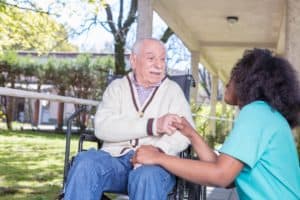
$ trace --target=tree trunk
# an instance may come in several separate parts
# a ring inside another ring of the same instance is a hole
[[[8,130],[12,130],[13,113],[15,101],[14,97],[7,97],[6,102],[6,122]],[[11,88],[15,88],[15,77],[13,77],[11,82]]]
[[[12,125],[13,115],[12,117],[13,109],[13,97],[6,97],[6,120],[7,128],[8,130],[12,130]]]
[[[80,128],[81,131],[85,130],[87,127],[87,122],[86,124],[87,119],[86,121],[87,117],[87,113],[83,112],[85,113],[83,113],[80,115],[81,119]]]
[[[125,44],[125,38],[116,38],[115,41],[116,41],[114,47],[115,45],[115,56],[114,54],[115,60],[115,69],[116,74],[125,74],[125,57],[124,52],[125,52],[124,48]]]
[[[64,103],[59,103],[58,107],[57,120],[57,130],[62,131],[63,129],[63,123],[64,107]]]
[[[34,104],[34,117],[33,124],[34,126],[38,126],[39,121],[40,101],[41,100],[37,99]],[[40,92],[41,88],[41,84],[39,83],[38,82],[37,92]]]
[[[64,130],[63,129],[63,122],[64,118],[63,120],[64,112],[64,103],[62,102],[60,102],[58,106],[57,119],[57,127],[56,129],[60,131]],[[59,91],[59,95],[63,95],[64,97],[65,93],[65,89],[63,88],[62,87]]]
[[[35,99],[34,108],[34,117],[33,124],[34,126],[38,126],[39,120],[40,103],[40,101],[38,98],[36,101]]]

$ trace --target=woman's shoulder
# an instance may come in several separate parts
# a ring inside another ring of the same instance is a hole
[[[241,115],[244,117],[255,119],[262,122],[265,121],[269,121],[276,122],[280,124],[283,122],[286,123],[286,120],[281,113],[267,103],[268,102],[263,101],[259,100],[261,101],[254,101],[246,105],[241,109],[240,114]]]
[[[260,112],[264,110],[270,110],[272,109],[270,105],[267,102],[259,100],[260,101],[254,101],[244,106],[241,110],[241,112]]]

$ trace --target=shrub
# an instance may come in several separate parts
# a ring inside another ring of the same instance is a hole
[[[234,107],[226,105],[226,109],[223,109],[223,105],[219,102],[216,106],[216,129],[215,133],[210,133],[209,126],[209,124],[210,120],[214,120],[209,117],[210,107],[209,105],[204,105],[198,106],[192,105],[192,109],[195,114],[195,118],[194,118],[196,126],[196,128],[198,132],[206,141],[209,145],[210,147],[214,148],[223,143],[225,139],[232,127],[233,120],[235,111]]]

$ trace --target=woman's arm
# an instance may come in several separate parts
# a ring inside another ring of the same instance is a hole
[[[193,129],[194,134],[190,137],[189,138],[193,147],[193,148],[198,156],[198,158],[202,161],[210,162],[214,162],[217,160],[217,156],[215,152],[211,149],[200,135],[194,130]]]
[[[217,186],[221,187],[225,187],[232,183],[243,167],[243,163],[236,159],[227,155],[223,154],[216,158],[216,161],[208,162],[196,160],[182,159],[174,156],[170,156],[165,154],[158,151],[152,146],[143,146],[139,148],[133,158],[133,163],[152,164],[157,164],[165,168],[165,169],[178,176],[193,182],[201,184]]]
[[[173,125],[183,134],[190,140],[193,147],[198,156],[201,161],[214,162],[216,161],[217,157],[217,156],[213,150],[213,149],[210,148],[204,140],[191,125],[185,118],[181,118],[181,122],[179,123],[175,123],[174,121]]]

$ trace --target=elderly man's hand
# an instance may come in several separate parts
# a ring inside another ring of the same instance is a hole
[[[151,145],[143,145],[137,149],[133,157],[132,158],[132,162],[135,167],[138,164],[157,164],[157,160],[161,154],[163,154],[164,153],[157,148]]]
[[[157,124],[157,133],[162,134],[166,134],[170,135],[172,134],[176,131],[176,127],[172,124],[176,122],[179,123],[181,123],[182,120],[178,115],[174,114],[166,114],[159,118],[158,117]]]

